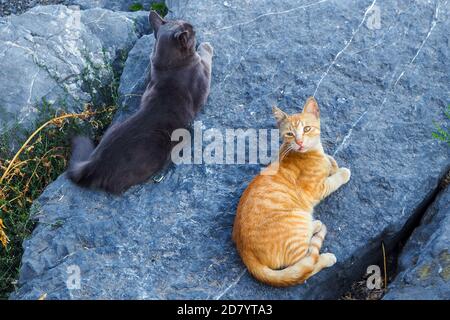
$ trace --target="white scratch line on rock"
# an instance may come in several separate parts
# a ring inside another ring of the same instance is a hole
[[[241,279],[243,277],[247,270],[245,268],[234,281],[221,293],[217,295],[217,296],[213,299],[218,300],[224,295],[232,288],[237,285],[237,284]]]
[[[411,66],[414,62],[417,57],[427,41],[435,27],[436,26],[439,12],[439,8],[440,4],[438,0],[437,3],[435,13],[433,19],[431,23],[431,26],[424,40],[423,40],[416,53],[407,66],[401,73],[395,82],[394,86],[398,83],[405,73]]]
[[[433,21],[430,29],[426,37],[419,48],[415,55],[411,60],[407,67],[403,71],[397,79],[394,84],[390,86],[390,88],[389,92],[392,92],[396,86],[398,82],[404,74],[406,71],[415,60],[429,37],[436,24],[437,18],[438,18],[439,6],[439,1],[437,4],[435,13]],[[353,129],[362,119],[368,111],[367,109],[357,120],[352,126],[348,133],[347,134],[344,138],[343,141],[336,150],[333,154],[334,157],[343,147],[344,147],[347,140],[351,137]],[[378,110],[381,110],[387,100],[387,95],[386,95],[381,104]]]
[[[36,73],[33,77],[31,82],[29,92],[29,96],[27,102],[29,105],[31,102],[32,94],[34,86],[35,81],[40,71],[40,69],[38,69]]]
[[[40,11],[36,12],[29,10],[31,11],[26,12],[27,14],[34,15],[45,15],[53,18],[58,15],[56,13],[56,11],[52,12],[54,13],[49,13]]]
[[[223,79],[220,83],[221,86],[226,82],[228,78],[234,74],[245,60],[245,58],[248,54],[250,50],[254,47],[255,44],[251,43],[247,48],[244,53],[241,57],[239,62],[236,67],[232,69],[229,73],[225,75]]]
[[[429,37],[436,24],[438,16],[440,3],[438,1],[435,12],[433,21],[430,29],[426,37],[419,48],[414,57],[413,57],[408,65],[393,84],[391,83],[387,92],[380,106],[377,110],[381,110],[386,102],[389,93],[393,92],[398,82],[405,72],[409,67],[415,60]],[[352,126],[351,128],[344,138],[342,142],[333,154],[334,157],[344,146],[347,140],[351,137],[353,129],[361,120],[367,114],[368,110],[366,110],[357,120]]]
[[[98,26],[100,30],[104,30],[104,28],[102,28],[98,25],[100,21],[101,21],[108,11],[106,11],[102,13],[97,19],[93,20],[87,22],[86,25],[93,24],[97,25],[97,28]]]
[[[361,121],[368,112],[369,110],[367,109],[353,124],[348,132],[344,138],[342,142],[334,152],[333,155],[333,157],[344,147],[347,140],[351,137],[353,130],[357,124]],[[387,95],[386,95],[381,104],[379,108],[378,107],[379,111],[383,107],[387,100]]]
[[[34,55],[34,51],[29,48],[19,45],[11,41],[4,41],[5,44],[8,45],[18,48],[22,49],[29,52],[32,55]]]
[[[368,14],[371,10],[375,4],[377,0],[374,0],[371,5],[367,8],[361,21],[353,33],[349,40],[341,51],[338,52],[331,63],[328,67],[327,69],[322,75],[317,85],[313,95],[315,97],[318,90],[321,84],[324,79],[328,74],[330,70],[334,65],[339,57],[349,46],[352,42],[355,36],[359,31],[365,20]]]
[[[362,113],[362,114],[352,125],[348,132],[344,138],[342,142],[338,147],[333,154],[334,157],[343,147],[352,134],[352,132],[355,127],[363,118],[367,113],[368,111],[367,109],[366,111]]]
[[[285,14],[310,7],[318,5],[322,3],[329,2],[329,0],[322,0],[317,2],[292,8],[287,10],[274,12],[265,13],[258,16],[253,19],[243,22],[238,23],[233,25],[227,26],[220,28],[214,30],[210,32],[205,32],[205,34],[212,34],[218,31],[221,31],[230,29],[235,27],[247,25],[257,21],[258,20],[264,17],[275,15],[280,15]]]

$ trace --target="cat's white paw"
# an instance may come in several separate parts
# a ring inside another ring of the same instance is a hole
[[[202,50],[203,49],[212,55],[213,55],[214,49],[210,43],[208,42],[202,42],[199,46],[199,50]]]
[[[321,259],[326,267],[330,267],[334,265],[337,261],[337,259],[335,255],[331,253],[324,253],[320,255],[320,261]]]
[[[340,168],[339,170],[343,178],[343,183],[347,183],[350,179],[351,175],[351,171],[347,168]]]

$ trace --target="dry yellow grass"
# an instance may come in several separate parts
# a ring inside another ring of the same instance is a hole
[[[53,152],[61,147],[56,146],[49,148],[42,156],[38,157],[21,160],[20,157],[23,153],[28,153],[34,149],[36,143],[40,142],[41,136],[38,135],[47,127],[50,126],[63,127],[67,120],[75,118],[84,120],[91,117],[99,113],[110,112],[115,108],[111,107],[98,111],[92,111],[90,105],[86,105],[84,111],[79,113],[64,113],[47,121],[34,131],[26,140],[10,161],[6,160],[4,164],[0,163],[0,169],[4,170],[0,178],[0,199],[9,199],[8,202],[0,206],[0,210],[9,213],[6,208],[8,203],[17,202],[22,203],[30,203],[34,200],[27,196],[31,181],[36,178],[38,166],[42,166],[51,167],[51,158],[60,158],[65,165],[66,161],[63,155]],[[2,219],[0,219],[0,242],[5,249],[9,242],[9,238],[7,234],[7,229]],[[21,177],[27,180],[22,186],[20,191],[10,186],[11,180],[17,177]],[[25,177],[26,174],[20,169],[30,162],[36,163],[34,170],[28,173],[29,177]],[[11,193],[15,193],[12,198]],[[97,124],[91,123],[95,126]]]

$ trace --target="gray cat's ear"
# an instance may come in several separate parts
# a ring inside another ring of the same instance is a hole
[[[157,37],[158,29],[159,31],[160,26],[166,23],[166,21],[155,11],[150,11],[149,18],[149,22],[153,30],[155,38]]]
[[[187,49],[188,45],[188,31],[180,31],[175,34],[175,38],[177,39],[179,43],[182,48]]]
[[[313,114],[318,120],[320,117],[320,112],[318,104],[314,97],[309,97],[311,98],[308,98],[303,108],[303,113],[309,113]]]
[[[277,107],[275,106],[273,106],[272,109],[273,114],[276,120],[278,125],[285,120],[288,116],[287,114]]]

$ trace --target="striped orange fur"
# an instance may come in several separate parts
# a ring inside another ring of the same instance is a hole
[[[238,207],[233,230],[233,238],[244,263],[252,275],[262,282],[275,286],[287,286],[301,283],[322,269],[334,265],[337,257],[330,253],[319,254],[326,232],[326,227],[319,221],[313,219],[313,208],[324,198],[350,180],[350,169],[339,168],[335,160],[324,153],[320,139],[320,114],[318,104],[314,98],[309,98],[300,114],[288,115],[276,107],[273,108],[283,142],[280,149],[280,160],[267,168],[272,174],[265,172],[254,178],[242,195]]]

